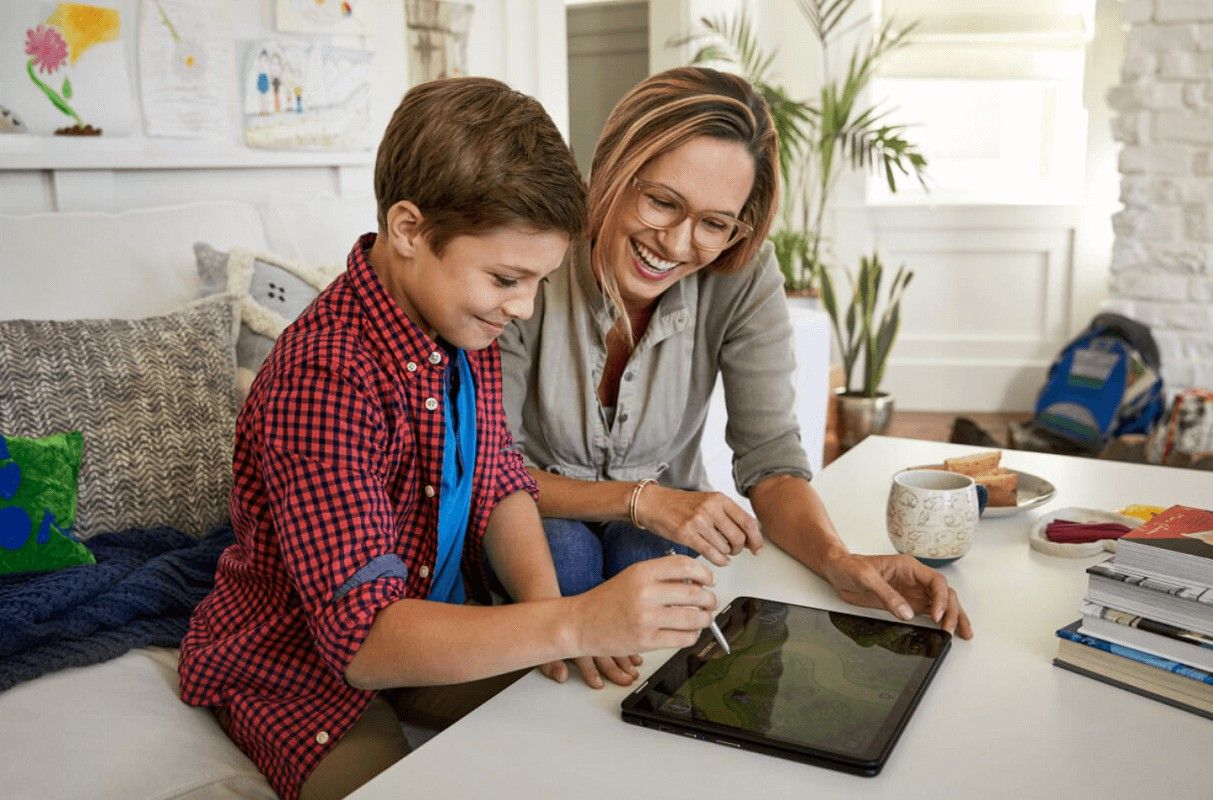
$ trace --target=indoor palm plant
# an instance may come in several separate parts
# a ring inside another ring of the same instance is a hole
[[[912,175],[922,183],[927,159],[905,136],[906,126],[888,122],[889,109],[867,102],[866,95],[880,62],[907,43],[915,24],[899,26],[892,20],[882,22],[870,39],[858,43],[850,54],[844,74],[836,78],[831,72],[830,49],[849,33],[869,22],[867,16],[849,23],[856,0],[795,0],[820,45],[823,81],[816,99],[797,101],[775,83],[770,70],[775,54],[761,50],[744,10],[739,16],[701,20],[704,31],[689,39],[708,39],[692,58],[693,63],[721,62],[735,66],[768,99],[780,144],[784,200],[780,224],[771,236],[788,289],[819,292],[823,306],[830,316],[843,359],[846,384],[840,398],[844,420],[853,420],[850,432],[844,432],[844,440],[857,440],[867,433],[881,431],[891,415],[892,400],[878,391],[899,326],[901,295],[913,274],[902,267],[893,278],[878,321],[883,269],[877,254],[861,258],[857,272],[845,272],[851,295],[848,305],[840,305],[827,260],[823,227],[830,197],[845,169],[878,170],[893,193],[900,178]],[[851,383],[861,356],[864,364],[862,383]]]

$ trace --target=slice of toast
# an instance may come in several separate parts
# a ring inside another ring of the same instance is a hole
[[[989,494],[988,506],[993,507],[1009,507],[1017,505],[1017,496],[1018,474],[1001,466],[994,471],[974,476],[975,482],[986,487]]]
[[[1001,457],[1001,450],[994,450],[955,458],[945,459],[944,466],[946,470],[974,477],[994,472],[998,468]]]

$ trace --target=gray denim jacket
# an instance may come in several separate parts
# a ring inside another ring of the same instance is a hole
[[[606,359],[605,338],[617,315],[593,279],[587,243],[582,239],[571,246],[564,264],[539,291],[531,319],[511,324],[499,339],[502,360],[504,405],[517,445],[528,465],[576,479],[632,481],[651,477],[672,488],[711,490],[700,456],[700,444],[716,375],[723,377],[727,414],[726,441],[734,454],[733,475],[737,491],[744,495],[761,478],[775,473],[811,477],[794,411],[792,332],[780,275],[770,243],[764,244],[755,261],[729,276],[703,270],[678,282],[661,296],[649,327],[635,349],[622,375],[612,427],[608,428],[596,391]]]

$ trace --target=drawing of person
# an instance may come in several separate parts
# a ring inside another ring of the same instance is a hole
[[[280,92],[282,85],[283,59],[280,53],[275,52],[270,59],[270,76],[273,92],[274,112],[279,114],[282,110],[281,105],[281,96]]]
[[[269,113],[268,99],[268,94],[270,87],[268,72],[269,60],[267,51],[263,48],[258,55],[258,72],[256,80],[256,89],[259,95],[259,99],[260,115],[266,115]]]
[[[296,113],[301,113],[303,112],[301,96],[302,98],[302,87],[296,84],[294,87],[295,109]]]

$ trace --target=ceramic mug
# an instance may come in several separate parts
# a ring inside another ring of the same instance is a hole
[[[889,538],[898,552],[911,555],[929,566],[936,567],[951,563],[965,554],[971,545],[980,515],[984,510],[989,493],[969,476],[935,469],[911,469],[899,472],[894,476],[887,503],[886,520]]]

